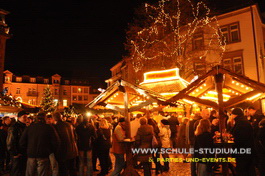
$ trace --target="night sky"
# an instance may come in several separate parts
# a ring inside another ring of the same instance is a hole
[[[147,1],[141,0],[122,0],[118,1],[106,0],[84,0],[62,1],[46,0],[22,1],[2,0],[0,4],[0,8],[11,12],[6,18],[7,25],[9,25],[12,38],[7,41],[5,68],[16,74],[43,75],[51,75],[57,73],[66,76],[99,77],[102,82],[111,76],[109,69],[122,59],[122,56],[125,55],[124,44],[126,37],[125,32],[128,26],[133,20],[134,9],[142,3]],[[156,0],[148,0],[151,2]]]

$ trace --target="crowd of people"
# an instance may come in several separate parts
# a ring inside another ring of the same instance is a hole
[[[79,116],[78,118],[74,117],[63,117],[58,111],[51,114],[39,113],[34,117],[30,116],[24,111],[18,113],[17,120],[7,117],[3,117],[0,122],[0,174],[9,171],[11,176],[31,176],[40,175],[65,176],[86,175],[90,176],[98,170],[97,163],[99,160],[100,168],[99,176],[103,176],[107,175],[116,176],[120,175],[126,164],[125,158],[126,150],[123,142],[126,138],[126,125],[124,117],[109,117],[101,118],[96,115],[89,117]],[[216,136],[221,133],[219,127],[220,119],[218,113],[214,110],[202,109],[202,111],[196,113],[189,118],[181,117],[180,119],[177,113],[171,113],[157,112],[133,115],[131,117],[131,140],[135,141],[132,147],[145,149],[152,148],[162,149],[177,148],[185,149],[192,148],[196,150],[200,148],[216,148]],[[234,140],[233,148],[251,148],[251,154],[232,155],[236,159],[236,166],[235,171],[230,168],[234,174],[240,176],[265,175],[265,120],[264,115],[253,107],[249,107],[244,111],[239,108],[235,108],[231,111],[224,114],[225,122],[225,130]],[[170,164],[168,159],[161,163],[157,158],[169,158],[169,154],[164,152],[161,156],[157,153],[142,153],[134,154],[133,159],[133,164],[136,169],[143,169],[145,176],[152,176],[152,161],[155,166],[155,174],[159,174],[170,171]],[[190,162],[191,176],[208,176],[212,175],[214,171],[220,167],[220,163]],[[183,154],[183,163],[187,157],[199,158],[214,158],[218,155],[207,153],[208,154],[194,153],[194,155]],[[115,163],[112,163],[110,155],[112,153],[115,158]]]

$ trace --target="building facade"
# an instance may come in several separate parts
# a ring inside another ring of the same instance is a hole
[[[22,102],[27,103],[31,105],[40,106],[45,88],[50,87],[55,102],[58,103],[60,109],[61,108],[66,107],[75,104],[83,104],[83,105],[87,104],[91,101],[97,96],[98,92],[89,85],[89,81],[85,80],[71,79],[66,79],[57,74],[50,76],[52,77],[30,76],[26,75],[20,76],[15,75],[7,69],[4,73],[4,84],[3,86],[4,90],[4,94],[11,95],[18,100]]]
[[[224,67],[233,71],[239,74],[245,75],[251,79],[261,82],[265,83],[265,24],[262,20],[262,18],[257,5],[253,5],[243,8],[219,15],[217,17],[221,32],[222,32],[224,44],[226,44],[225,51],[222,57],[221,63]],[[132,65],[132,61],[129,57],[125,58],[110,69],[112,73],[112,77],[105,81],[110,85],[116,81],[116,80],[121,78],[129,82],[136,84],[140,84],[143,80],[143,72],[139,71],[135,72]],[[186,81],[191,81],[195,76],[199,76],[205,74],[210,68],[204,63],[203,59],[199,61],[194,57],[193,70],[194,74],[189,77]],[[200,37],[195,33],[193,41],[190,45],[195,45],[191,48],[203,48],[203,45],[206,45],[204,32],[207,33],[207,31],[200,31]],[[153,70],[144,70],[147,71],[155,71]],[[169,67],[164,69],[170,69]],[[215,57],[214,55],[210,57]]]

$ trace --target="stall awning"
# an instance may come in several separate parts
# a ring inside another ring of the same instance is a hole
[[[227,108],[246,101],[252,101],[252,102],[265,97],[265,84],[255,81],[245,76],[237,74],[218,65],[214,67],[207,73],[196,80],[190,84],[184,89],[179,92],[179,93],[166,101],[173,103],[179,101],[183,99],[190,101],[190,103],[196,103],[207,106],[215,108],[219,108],[218,101],[218,93],[216,90],[216,78],[220,76],[222,83],[222,87],[223,107]]]
[[[94,108],[97,106],[102,106],[109,109],[115,110],[122,113],[124,112],[124,106],[125,100],[124,96],[125,92],[127,93],[128,97],[128,112],[131,112],[136,111],[155,102],[159,104],[166,104],[177,105],[177,103],[166,103],[166,99],[162,96],[154,91],[141,88],[135,85],[123,80],[118,80],[112,85],[99,95],[91,102],[87,105],[86,106],[90,108]]]

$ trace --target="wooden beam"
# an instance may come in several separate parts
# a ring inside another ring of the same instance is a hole
[[[141,108],[150,104],[156,101],[154,99],[150,99],[146,101],[141,103],[138,105],[130,108],[129,111],[130,112],[131,112],[141,109]]]
[[[184,94],[183,99],[187,99],[188,100],[193,101],[200,104],[212,107],[216,109],[218,108],[218,104],[212,101],[208,100],[201,99],[197,97],[194,97],[189,95],[185,95]]]
[[[246,101],[246,99],[255,95],[259,93],[263,93],[259,90],[253,90],[253,91],[243,94],[242,95],[231,99],[224,103],[224,107],[227,108],[235,105],[240,103],[244,101]]]
[[[204,75],[200,77],[189,85],[184,89],[182,90],[176,95],[172,97],[168,100],[166,101],[169,102],[175,102],[180,99],[182,99],[183,95],[187,94],[195,88],[193,87],[198,87],[199,84],[200,86],[201,82],[202,82],[209,76],[216,74],[217,71],[215,67],[213,69]]]

